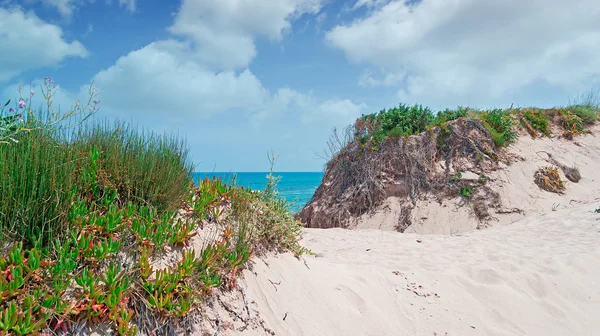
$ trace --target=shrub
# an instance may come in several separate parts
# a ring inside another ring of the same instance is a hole
[[[565,131],[569,131],[575,134],[581,134],[585,129],[583,120],[569,109],[561,109],[557,111],[559,113],[561,125]]]
[[[376,143],[380,142],[387,136],[391,134],[395,136],[410,135],[422,132],[431,124],[434,119],[433,113],[429,108],[418,105],[412,106],[401,104],[397,107],[381,111],[377,114],[364,115],[356,122],[357,136],[363,136],[367,135],[372,137]]]
[[[117,123],[112,126],[105,123],[83,127],[77,135],[75,145],[82,153],[86,153],[95,146],[100,151],[97,166],[97,171],[99,182],[103,187],[117,190],[120,201],[124,204],[130,201],[139,205],[152,205],[160,211],[167,210],[172,210],[178,207],[189,192],[193,167],[188,156],[188,150],[184,142],[173,136],[159,135],[149,132],[141,132],[123,123]]]
[[[460,188],[458,192],[459,194],[460,195],[466,198],[471,198],[473,195],[473,191],[471,187],[467,186],[464,186]]]
[[[598,109],[592,106],[586,105],[575,105],[568,108],[570,111],[581,119],[583,123],[588,124],[593,124],[597,120],[598,116]]]
[[[549,128],[549,119],[547,115],[543,111],[536,109],[526,110],[523,114],[523,116],[530,126],[534,128],[535,130],[539,131],[546,136],[550,138],[551,134]]]
[[[459,107],[455,110],[446,109],[443,111],[441,111],[436,114],[435,119],[433,122],[434,125],[439,125],[445,123],[449,121],[455,120],[462,117],[466,117],[468,115],[469,109],[464,107]]]
[[[513,128],[514,127],[514,123],[510,114],[500,109],[494,109],[486,112],[482,112],[477,116],[484,122],[484,126],[491,132],[493,140],[498,147],[506,146],[516,141],[517,135]]]
[[[562,193],[566,188],[565,183],[560,177],[559,171],[557,167],[551,166],[547,166],[539,169],[534,173],[534,181],[538,187],[546,191],[557,193]]]
[[[71,192],[76,184],[77,180],[77,168],[75,163],[81,159],[71,147],[61,142],[61,135],[58,131],[44,130],[38,130],[27,133],[23,133],[16,137],[17,142],[8,145],[0,146],[0,227],[4,234],[25,240],[30,243],[37,244],[47,240],[63,229],[66,216],[72,200]]]
[[[278,195],[276,187],[280,177],[274,176],[275,157],[270,157],[271,167],[270,172],[267,176],[267,186],[263,192],[257,194],[249,190],[237,188],[232,192],[231,200],[232,214],[237,222],[248,225],[250,238],[254,249],[258,251],[275,251],[282,252],[289,251],[297,255],[311,252],[297,242],[303,226],[301,222],[295,218],[286,199]]]

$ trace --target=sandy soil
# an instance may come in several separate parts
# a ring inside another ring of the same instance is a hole
[[[258,311],[266,327],[278,335],[343,336],[424,335],[562,335],[600,335],[600,214],[593,212],[600,204],[586,204],[550,211],[538,216],[529,216],[513,224],[452,235],[421,235],[379,230],[305,229],[302,243],[317,254],[298,260],[288,254],[269,257],[264,260],[256,260],[252,271],[246,270],[242,285],[251,310]],[[262,327],[238,332],[228,331],[230,335],[266,335]]]

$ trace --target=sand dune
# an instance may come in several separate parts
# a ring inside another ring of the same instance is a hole
[[[252,271],[246,269],[242,282],[250,309],[258,311],[264,320],[264,325],[279,335],[341,336],[421,335],[600,335],[600,214],[594,213],[599,204],[588,204],[523,219],[511,225],[453,235],[419,235],[377,230],[305,229],[302,243],[318,254],[299,260],[288,254],[279,255],[256,261]],[[241,335],[264,335],[264,331],[246,330]]]
[[[559,138],[541,138],[533,139],[527,135],[520,136],[516,143],[506,149],[514,157],[510,165],[502,164],[499,169],[488,174],[488,184],[500,197],[501,207],[497,209],[490,209],[491,219],[483,223],[475,216],[472,206],[460,198],[445,199],[442,203],[438,203],[430,194],[417,201],[415,208],[411,213],[411,225],[404,231],[408,233],[431,234],[455,234],[489,226],[507,225],[527,217],[552,212],[553,207],[557,209],[564,209],[592,202],[600,202],[600,179],[597,172],[600,159],[600,142],[596,134],[600,134],[600,127],[594,126],[591,134],[577,137],[575,142]],[[562,180],[567,181],[565,194],[552,193],[540,189],[534,182],[533,175],[538,168],[551,164],[546,153],[550,153],[555,160],[568,167],[578,167],[582,179],[577,183],[569,182],[561,171]],[[395,230],[402,210],[402,200],[390,196],[374,213],[363,214],[353,229],[372,229]],[[463,171],[464,177],[477,179],[478,175]]]

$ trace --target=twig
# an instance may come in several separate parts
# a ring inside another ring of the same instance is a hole
[[[276,291],[277,291],[277,287],[274,285],[280,285],[281,283],[281,281],[280,281],[276,283],[272,281],[269,279],[267,280],[272,284]]]
[[[305,259],[302,257],[302,259],[304,263],[304,264],[307,268],[308,269],[310,270],[310,268],[307,263]]]

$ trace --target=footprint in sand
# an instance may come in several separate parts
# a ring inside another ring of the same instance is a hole
[[[355,291],[348,287],[343,285],[339,285],[337,288],[342,292],[345,298],[349,301],[353,303],[353,305],[352,306],[356,308],[360,314],[362,316],[367,309],[367,307],[366,303],[363,298],[358,295]]]
[[[546,296],[547,294],[547,290],[542,278],[537,274],[535,274],[531,277],[527,277],[526,281],[533,294],[536,298],[542,298]]]
[[[487,268],[485,269],[469,269],[467,273],[470,279],[480,284],[489,285],[494,285],[502,283],[501,277],[496,271],[492,269]]]
[[[542,301],[541,305],[544,309],[546,313],[547,313],[554,318],[562,320],[566,318],[565,312],[561,309],[556,306],[553,305]]]

